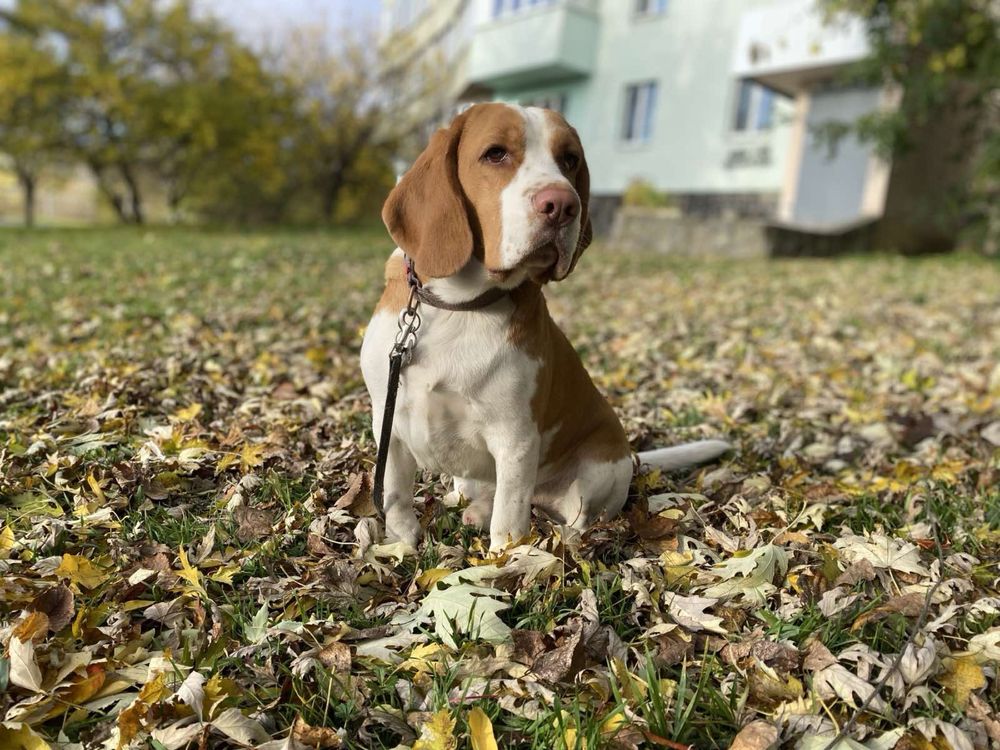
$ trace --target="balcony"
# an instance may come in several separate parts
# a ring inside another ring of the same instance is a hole
[[[792,0],[783,3],[748,11],[741,18],[733,65],[733,76],[742,79],[750,79],[783,93],[793,95],[842,70],[844,66],[862,60],[870,53],[863,22],[859,18],[842,14],[826,18],[814,0]]]
[[[497,89],[550,84],[587,77],[594,67],[599,26],[594,3],[577,0],[558,0],[552,4],[535,6],[488,22],[476,29],[472,42],[468,73],[470,87]]]

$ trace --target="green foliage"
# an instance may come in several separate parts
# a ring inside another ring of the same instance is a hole
[[[85,165],[122,223],[144,223],[150,194],[161,194],[173,220],[205,219],[226,222],[313,222],[361,218],[393,182],[389,157],[398,136],[385,123],[406,129],[406,120],[388,111],[395,101],[379,94],[378,66],[372,61],[372,46],[359,39],[324,42],[330,36],[318,29],[284,47],[293,51],[271,56],[249,48],[216,18],[197,12],[191,0],[19,0],[0,12],[0,153],[8,155],[19,174],[36,180],[39,169],[60,157]]]
[[[649,182],[641,179],[637,179],[630,182],[623,195],[623,202],[624,206],[659,208],[673,207],[677,202],[671,194],[658,190]]]
[[[851,72],[867,84],[892,84],[904,93],[898,109],[863,116],[849,126],[862,140],[873,143],[885,155],[901,154],[913,145],[913,136],[942,116],[958,116],[965,125],[959,135],[961,143],[942,144],[943,148],[955,148],[956,158],[972,158],[972,180],[960,198],[961,211],[979,217],[978,228],[987,230],[986,249],[996,253],[1000,239],[1000,216],[996,207],[1000,200],[1000,76],[1000,14],[992,0],[823,0],[828,13],[849,12],[865,19],[873,54]],[[835,127],[824,134],[833,141],[844,133]]]

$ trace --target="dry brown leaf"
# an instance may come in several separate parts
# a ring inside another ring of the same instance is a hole
[[[43,613],[47,616],[49,629],[54,633],[58,633],[72,621],[75,610],[74,597],[71,590],[67,587],[61,584],[47,589],[37,596],[30,604],[31,609]]]
[[[539,631],[525,630],[513,630],[511,634],[514,649],[511,659],[525,665],[530,665],[548,648],[545,635]]]
[[[246,543],[267,537],[273,532],[273,516],[268,510],[251,506],[241,505],[233,512],[233,517],[238,525],[236,536],[242,542]]]
[[[337,674],[345,675],[350,673],[351,669],[352,656],[350,647],[343,643],[338,641],[334,641],[326,646],[318,653],[318,657],[321,663],[333,672]]]
[[[810,672],[816,672],[838,662],[833,655],[829,649],[819,640],[815,639],[808,644],[803,662],[803,670]]]
[[[292,737],[307,747],[319,750],[325,750],[329,748],[338,748],[342,746],[342,740],[336,730],[328,727],[311,726],[299,715],[297,715],[292,728]]]
[[[769,722],[758,719],[743,727],[736,736],[730,746],[729,750],[767,750],[777,744],[779,734],[778,728]]]
[[[335,508],[346,510],[356,517],[374,517],[377,513],[371,495],[370,479],[367,472],[360,472],[351,476],[348,489],[334,504]]]
[[[925,594],[918,592],[894,597],[884,604],[857,617],[851,627],[851,631],[855,632],[869,623],[876,622],[892,614],[899,614],[910,617],[917,617],[923,609],[925,602]]]
[[[757,660],[786,673],[798,668],[800,656],[797,650],[792,646],[762,639],[748,639],[740,642],[727,644],[720,653],[721,657],[729,663],[744,669],[748,668]]]

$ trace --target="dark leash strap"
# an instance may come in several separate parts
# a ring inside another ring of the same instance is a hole
[[[420,300],[417,294],[417,287],[410,283],[410,293],[406,307],[400,312],[398,323],[399,329],[389,356],[389,367],[388,384],[378,448],[372,495],[373,503],[379,515],[384,517],[384,479],[390,442],[397,395],[402,368],[410,359],[416,343],[416,334],[421,322],[418,312]]]
[[[384,479],[401,372],[411,359],[421,321],[418,311],[420,303],[448,311],[468,311],[481,309],[493,304],[509,294],[509,290],[493,287],[467,302],[450,303],[424,288],[415,271],[413,260],[404,254],[407,281],[410,291],[406,307],[399,313],[398,330],[393,347],[389,355],[389,370],[387,392],[378,447],[372,495],[374,505],[379,515],[384,516]]]

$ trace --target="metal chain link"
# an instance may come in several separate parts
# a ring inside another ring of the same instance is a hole
[[[397,354],[402,355],[404,365],[409,363],[412,356],[412,352],[416,345],[416,334],[420,327],[421,321],[418,311],[420,301],[417,295],[417,290],[416,286],[411,286],[409,298],[406,307],[400,312],[398,320],[398,328],[391,356]]]

